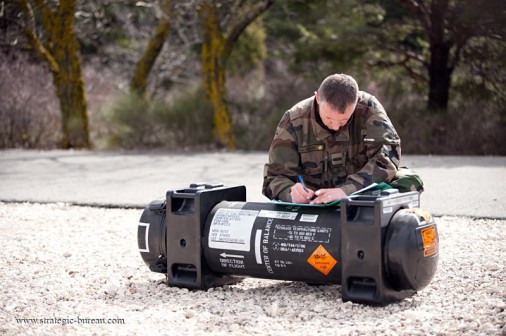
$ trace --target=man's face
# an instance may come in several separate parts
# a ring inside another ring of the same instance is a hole
[[[315,93],[315,96],[319,105],[319,110],[320,116],[324,124],[330,129],[336,131],[340,128],[346,124],[351,117],[353,113],[356,106],[356,103],[347,106],[346,110],[342,113],[326,102],[320,102],[317,93]]]

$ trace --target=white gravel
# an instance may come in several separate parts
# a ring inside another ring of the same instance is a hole
[[[308,286],[304,283],[255,279],[248,279],[239,284],[205,291],[193,291],[166,287],[164,275],[148,271],[137,251],[136,232],[141,210],[80,207],[61,203],[53,204],[0,203],[0,230],[2,241],[0,256],[0,335],[155,335],[159,334],[174,335],[396,335],[506,335],[506,271],[506,220],[490,220],[455,217],[436,217],[440,238],[440,260],[437,274],[428,287],[412,297],[385,307],[373,307],[341,301],[340,286]]]

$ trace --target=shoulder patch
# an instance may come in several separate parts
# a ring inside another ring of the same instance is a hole
[[[363,91],[359,91],[357,105],[355,110],[363,112],[364,111],[373,104],[371,104],[371,100],[372,96],[369,94]]]

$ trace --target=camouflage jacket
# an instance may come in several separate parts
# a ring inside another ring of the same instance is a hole
[[[302,175],[307,187],[314,190],[339,187],[348,195],[374,182],[390,182],[398,171],[401,152],[400,139],[380,102],[370,94],[360,91],[357,107],[346,125],[334,132],[322,126],[316,119],[318,107],[314,97],[306,99],[297,104],[284,114],[278,126],[269,151],[269,163],[265,164],[264,173],[263,194],[269,198],[285,201],[291,201],[290,190],[297,180],[297,175]]]

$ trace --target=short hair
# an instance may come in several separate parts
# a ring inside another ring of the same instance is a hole
[[[326,102],[341,113],[344,113],[346,108],[350,105],[356,103],[358,94],[358,85],[354,78],[345,74],[333,74],[324,79],[318,90],[318,95],[321,102]]]

